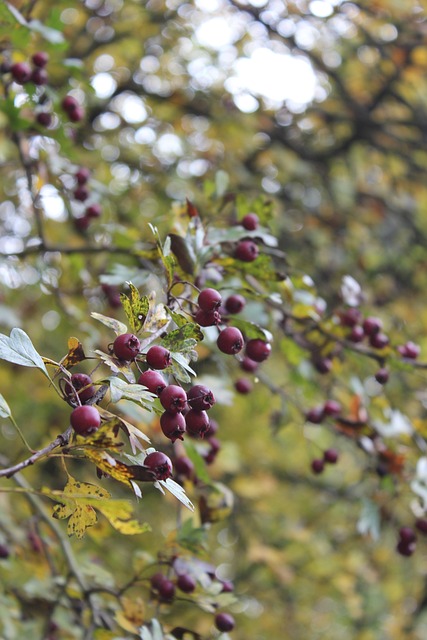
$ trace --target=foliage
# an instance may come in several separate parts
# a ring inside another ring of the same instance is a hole
[[[423,638],[425,622],[424,572],[419,559],[425,546],[427,495],[425,399],[425,261],[424,202],[425,77],[424,8],[421,3],[275,2],[132,2],[43,0],[0,5],[1,77],[0,332],[0,502],[0,629],[5,640],[21,637],[119,639],[228,638],[214,626],[215,612],[232,612],[237,621],[232,638],[282,637],[285,618],[289,638],[342,638]],[[216,398],[208,433],[166,437],[161,420],[166,408],[160,395],[137,382],[153,345],[165,348],[171,358],[160,372],[165,382],[188,390],[197,383],[206,386]],[[265,50],[302,62],[315,80],[312,98],[299,100],[286,92],[272,97],[259,86],[242,87],[236,70],[256,53]],[[245,348],[234,356],[219,352],[217,334],[229,326],[241,330],[245,340],[272,344],[272,355],[262,363],[245,362]],[[221,292],[220,317],[206,326],[198,315],[200,290],[210,287]],[[100,424],[88,430],[71,428],[73,411],[80,406],[95,408]],[[115,339],[130,332],[138,341],[137,356],[125,360],[114,352]],[[175,465],[172,478],[149,465],[148,455],[164,451]],[[237,260],[234,249],[241,240],[254,242],[260,253],[255,260]],[[225,311],[224,301],[235,292],[245,297],[244,310],[236,316]],[[216,22],[227,34],[222,45],[203,38],[203,28]],[[38,74],[20,83],[11,65],[26,62]],[[45,78],[32,57],[41,50],[49,55]],[[181,575],[195,579],[194,592],[176,589]],[[259,218],[255,229],[245,227],[245,217],[251,211]],[[72,375],[85,373],[91,380],[80,387]],[[235,390],[243,377],[251,391],[245,395]]]

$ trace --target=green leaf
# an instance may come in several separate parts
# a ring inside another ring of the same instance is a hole
[[[143,405],[148,407],[156,397],[156,395],[151,393],[143,386],[139,384],[132,384],[114,376],[107,379],[109,382],[112,403],[116,403],[123,398]]]
[[[370,535],[374,540],[378,540],[380,537],[380,514],[378,505],[369,499],[365,498],[362,501],[362,510],[357,526],[357,531],[363,535]]]
[[[38,33],[46,40],[54,44],[60,44],[66,41],[61,31],[46,26],[38,20],[32,20],[28,22],[25,18],[14,6],[5,1],[5,5],[17,23],[22,26],[30,30]]]
[[[272,336],[270,332],[255,323],[238,318],[234,316],[232,322],[234,326],[242,331],[247,339],[259,339],[270,342],[272,340]]]
[[[98,321],[102,323],[106,326],[114,331],[117,335],[121,335],[128,332],[127,326],[114,318],[108,317],[102,314],[95,312],[91,312],[91,317]]]
[[[172,233],[169,235],[172,251],[179,265],[184,272],[193,276],[196,259],[194,252],[188,240],[176,234]]]
[[[128,284],[130,291],[130,295],[121,294],[120,297],[122,304],[130,325],[131,331],[134,333],[138,333],[142,328],[146,319],[149,309],[149,298],[146,296],[141,297],[137,288],[129,281]]]
[[[197,477],[202,482],[207,485],[212,485],[212,480],[209,475],[206,469],[206,464],[204,460],[194,445],[188,438],[185,442],[185,450],[188,457],[192,462],[194,466],[195,473]]]
[[[43,371],[48,378],[49,376],[47,370],[42,358],[35,349],[28,335],[22,329],[14,328],[11,332],[10,337],[0,333],[0,358],[15,364],[30,367],[36,367]]]
[[[204,548],[207,540],[207,532],[205,527],[195,527],[192,519],[188,518],[181,526],[177,534],[177,541],[180,546],[194,553],[200,552],[200,550]]]
[[[187,351],[193,349],[196,344],[204,339],[204,335],[199,325],[188,321],[187,323],[174,330],[170,331],[161,341],[162,346],[163,346],[171,351],[178,352]]]
[[[3,418],[8,418],[12,416],[11,411],[4,397],[0,393],[0,417]]]

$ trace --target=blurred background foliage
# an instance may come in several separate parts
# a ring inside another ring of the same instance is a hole
[[[343,275],[350,274],[362,284],[365,311],[376,310],[390,334],[418,342],[426,354],[426,185],[427,87],[426,2],[420,0],[348,2],[321,0],[194,1],[68,0],[14,1],[0,8],[0,44],[5,60],[22,61],[41,48],[49,53],[47,93],[58,115],[47,136],[33,118],[43,106],[17,86],[13,100],[4,92],[0,109],[0,330],[6,334],[14,325],[24,328],[41,354],[58,360],[67,353],[67,337],[77,335],[87,349],[105,347],[109,337],[88,317],[91,310],[124,319],[122,310],[111,308],[100,284],[100,274],[111,284],[132,280],[137,286],[156,287],[156,279],[138,282],[138,273],[152,236],[146,223],[156,223],[162,234],[180,226],[186,197],[196,204],[206,224],[231,224],[228,203],[237,198],[249,200],[263,193],[274,205],[269,224],[287,255],[291,277],[311,276],[321,297],[334,306]],[[223,447],[210,473],[234,492],[234,510],[208,530],[205,557],[218,566],[221,577],[234,580],[239,601],[232,608],[237,621],[235,640],[268,638],[390,640],[425,638],[427,623],[425,612],[426,544],[422,542],[412,558],[402,558],[395,553],[396,527],[411,521],[411,496],[400,492],[398,482],[380,476],[347,434],[307,424],[292,402],[286,406],[259,381],[255,392],[215,409]],[[34,516],[24,499],[1,493],[0,539],[14,550],[0,565],[3,589],[0,605],[0,625],[5,640],[42,633],[36,609],[48,607],[53,578],[47,569],[49,557],[61,557],[50,530]],[[175,503],[147,489],[139,508],[154,532],[124,539],[102,524],[72,546],[82,566],[102,584],[126,584],[136,566],[152,561],[174,541]],[[359,387],[373,377],[374,363],[355,357],[336,364],[332,376],[321,379],[305,367],[298,349],[283,338],[281,353],[265,365],[265,378],[294,395],[301,410],[332,396],[356,412]],[[0,368],[0,388],[31,445],[38,449],[65,429],[69,413],[39,373],[4,364]],[[423,369],[395,374],[387,391],[390,405],[416,408],[421,435],[427,433]],[[79,165],[91,169],[91,201],[102,204],[102,215],[85,235],[76,230],[74,221],[83,206],[71,198],[74,174]],[[39,234],[15,137],[19,136],[40,194],[44,233],[51,251],[39,253],[35,240]],[[215,637],[210,616],[184,604],[163,612],[164,620],[196,627],[206,637]],[[27,471],[24,476],[34,487],[64,485],[59,466],[50,461]],[[79,125],[61,124],[60,100],[71,91],[85,105],[86,117]],[[310,473],[310,460],[330,445],[340,449],[340,462],[319,477]],[[4,420],[1,424],[1,451],[19,461],[25,454],[16,434]],[[58,608],[54,616],[64,638],[83,638],[71,612]],[[130,597],[141,623],[156,612],[141,586]],[[408,442],[398,452],[415,464]],[[21,25],[9,7],[15,7],[29,23]],[[155,435],[158,424],[143,426]]]

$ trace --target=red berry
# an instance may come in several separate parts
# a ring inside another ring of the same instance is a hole
[[[340,414],[342,409],[341,404],[338,402],[334,400],[330,399],[331,400],[327,400],[324,404],[323,411],[324,409],[324,414],[330,416],[336,416]]]
[[[171,602],[175,595],[175,586],[173,582],[169,579],[165,578],[161,583],[158,589],[160,599],[164,602]]]
[[[187,393],[187,397],[188,403],[192,409],[199,411],[207,411],[214,405],[216,401],[211,390],[204,385],[195,385],[191,387]]]
[[[181,412],[176,412],[164,411],[160,418],[160,424],[163,434],[173,442],[174,442],[178,439],[183,441],[183,435],[186,430],[186,420]]]
[[[325,462],[330,464],[334,464],[338,461],[339,455],[337,450],[332,448],[325,450],[324,452],[324,456],[323,458]]]
[[[150,584],[152,589],[156,591],[158,591],[162,583],[167,579],[165,575],[159,572],[154,574],[153,574],[150,579]]]
[[[19,84],[23,84],[29,81],[31,77],[32,71],[30,67],[27,63],[23,62],[13,63],[10,69],[13,79]]]
[[[411,543],[416,541],[416,536],[415,531],[410,527],[406,526],[399,528],[399,537],[401,541],[407,544]]]
[[[81,106],[77,106],[74,110],[68,112],[68,116],[70,121],[75,123],[79,122],[83,119],[85,115],[85,111],[84,110]]]
[[[68,95],[63,98],[61,105],[64,111],[69,114],[70,113],[78,109],[79,109],[79,105],[77,101],[73,96],[69,95]]]
[[[258,216],[254,213],[247,213],[243,218],[241,222],[242,226],[247,230],[251,231],[257,229],[259,224],[259,220]]]
[[[326,374],[330,372],[333,364],[331,359],[326,357],[314,359],[313,364],[317,371],[322,374]]]
[[[423,518],[419,518],[418,520],[417,518],[415,525],[418,531],[419,531],[425,535],[427,535],[427,519]]]
[[[136,335],[132,334],[120,334],[115,340],[113,344],[113,351],[115,356],[119,359],[125,361],[130,361],[135,359],[139,353],[140,346],[140,342]]]
[[[172,364],[172,360],[171,355],[169,350],[162,346],[158,345],[154,345],[147,350],[146,357],[146,361],[148,365],[154,369],[158,370],[162,370],[166,368]]]
[[[222,300],[221,294],[216,290],[212,288],[206,288],[200,292],[199,296],[197,301],[200,308],[201,309],[206,312],[213,311],[219,308],[221,304]]]
[[[367,317],[363,322],[363,328],[365,335],[370,336],[377,334],[381,330],[382,326],[382,322],[379,318],[375,317]]]
[[[91,221],[89,217],[85,216],[80,216],[82,217],[74,218],[74,224],[77,230],[80,231],[85,231],[87,230],[89,226]]]
[[[271,350],[271,344],[263,340],[259,339],[252,339],[247,342],[245,350],[245,354],[252,360],[256,362],[261,362],[265,360],[270,356]]]
[[[39,51],[41,52],[36,52],[32,57],[32,61],[35,66],[41,68],[45,67],[49,59],[49,55],[44,51]]]
[[[52,124],[53,118],[51,113],[47,112],[41,112],[37,114],[36,119],[37,123],[41,125],[41,126],[48,127]]]
[[[222,593],[230,593],[234,591],[234,585],[232,581],[228,580],[224,580],[223,582],[222,580]]]
[[[258,247],[256,243],[250,240],[242,240],[237,243],[235,248],[234,255],[235,258],[244,262],[252,262],[258,257],[259,251]]]
[[[220,450],[221,446],[219,441],[217,438],[213,437],[209,437],[208,441],[210,446],[209,450],[203,455],[203,459],[205,460],[206,464],[211,464],[215,460],[216,456]]]
[[[396,549],[399,554],[407,557],[411,556],[414,552],[416,548],[416,542],[413,542],[407,543],[401,540],[400,540],[396,546]]]
[[[46,70],[42,68],[37,68],[32,71],[30,79],[35,85],[39,86],[46,85],[48,82],[48,75]]]
[[[221,321],[221,317],[220,313],[216,310],[210,311],[205,311],[199,308],[194,315],[194,319],[196,323],[203,327],[213,326],[219,324]]]
[[[84,403],[95,395],[95,389],[92,384],[92,380],[89,375],[82,373],[76,373],[71,376],[70,382],[65,383],[64,391],[66,396],[71,400],[76,401],[77,397]]]
[[[180,574],[177,579],[177,587],[185,593],[192,593],[195,589],[197,584],[195,579],[191,575],[187,574]]]
[[[146,387],[152,393],[159,395],[161,392],[167,385],[162,375],[156,371],[148,369],[139,376],[137,383]]]
[[[176,473],[189,479],[193,478],[194,470],[194,465],[192,461],[186,456],[181,456],[177,458],[174,463],[174,466]]]
[[[87,183],[90,177],[90,170],[86,167],[80,167],[77,171],[75,175],[76,180],[79,185],[83,185]]]
[[[192,436],[198,436],[203,438],[205,434],[209,431],[210,425],[209,417],[205,411],[198,411],[191,409],[185,416],[185,420],[186,428],[187,432]]]
[[[376,379],[378,383],[383,384],[387,383],[387,382],[389,378],[389,371],[387,368],[383,367],[378,370],[375,375],[375,379]]]
[[[209,420],[209,428],[205,435],[206,438],[209,438],[217,433],[219,426],[216,420],[215,420],[211,418]]]
[[[319,405],[319,406],[314,407],[307,411],[306,416],[306,420],[314,424],[320,424],[324,418],[324,409],[323,405]]]
[[[253,385],[251,381],[245,378],[241,378],[237,380],[236,380],[234,384],[234,386],[237,392],[241,394],[247,394],[251,392],[253,387]]]
[[[172,463],[169,457],[163,453],[159,451],[155,451],[147,455],[144,461],[144,466],[153,472],[155,480],[165,480],[172,475]]]
[[[315,474],[319,474],[323,472],[324,468],[324,460],[319,458],[320,459],[313,459],[311,463],[311,466],[312,470]]]
[[[102,213],[102,209],[100,205],[98,203],[94,203],[94,204],[88,206],[85,211],[85,215],[90,218],[96,218],[100,217]]]
[[[219,335],[217,341],[217,345],[220,350],[224,353],[230,355],[236,354],[242,350],[244,342],[243,336],[239,329],[232,327],[226,327]]]
[[[342,326],[349,327],[354,327],[360,322],[361,318],[361,313],[359,309],[352,307],[340,313],[339,318],[340,316],[340,322]]]
[[[97,430],[101,423],[101,418],[99,413],[95,407],[88,405],[83,405],[75,408],[71,414],[70,419],[70,423],[75,432],[80,435],[87,435]]]
[[[218,630],[222,632],[229,632],[233,630],[235,626],[235,621],[232,615],[224,612],[220,612],[215,615],[215,625]]]
[[[348,339],[352,342],[357,343],[361,342],[364,338],[365,337],[365,333],[362,327],[358,325],[357,325],[352,328],[352,329],[348,337]]]
[[[402,357],[410,359],[416,359],[419,355],[421,350],[419,346],[412,341],[408,341],[403,345],[397,347],[397,350]]]
[[[74,198],[79,201],[84,202],[89,196],[89,191],[85,186],[81,185],[74,190]]]
[[[369,342],[372,347],[378,349],[382,349],[386,347],[389,343],[390,341],[387,335],[381,332],[376,333],[372,334],[369,337]]]
[[[167,385],[162,391],[159,396],[161,404],[165,410],[174,413],[181,412],[187,408],[187,396],[185,390],[181,386],[175,385]]]
[[[259,363],[246,356],[245,356],[240,363],[240,367],[245,371],[249,372],[253,372],[257,370],[259,366]]]
[[[225,307],[228,312],[232,314],[237,314],[241,312],[245,306],[246,302],[245,298],[239,294],[233,294],[228,297],[225,302]]]
[[[10,551],[8,547],[4,544],[0,544],[0,559],[7,559],[10,555]]]

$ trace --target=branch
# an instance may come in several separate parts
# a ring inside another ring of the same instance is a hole
[[[28,458],[15,465],[0,470],[0,477],[4,477],[9,478],[25,468],[34,464],[43,457],[47,456],[50,452],[59,447],[63,447],[67,445],[69,441],[72,429],[71,427],[68,427],[66,431],[59,435],[45,447],[37,451]]]

